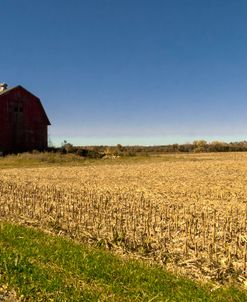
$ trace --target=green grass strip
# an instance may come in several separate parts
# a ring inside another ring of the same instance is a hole
[[[234,287],[222,288],[210,292],[207,287],[203,287],[195,282],[174,276],[158,266],[144,264],[140,261],[124,260],[106,251],[75,243],[71,240],[55,237],[33,229],[5,223],[0,223],[0,282],[6,283],[24,297],[21,301],[145,301],[150,302],[167,301],[209,301],[216,302],[247,301],[246,293]]]

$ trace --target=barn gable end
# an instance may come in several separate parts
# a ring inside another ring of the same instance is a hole
[[[47,148],[47,138],[48,126],[50,122],[39,98],[21,86],[17,86],[12,88],[0,90],[0,152],[10,153],[11,152],[20,152],[34,150],[43,150]]]

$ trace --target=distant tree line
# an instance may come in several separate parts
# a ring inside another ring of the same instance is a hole
[[[219,141],[208,142],[204,140],[197,140],[192,143],[180,144],[163,145],[157,146],[143,146],[145,147],[140,146],[134,147],[134,151],[132,146],[133,152],[138,153],[142,152],[153,153],[182,153],[180,152],[189,153],[212,152],[236,152],[247,151],[247,141],[236,142],[232,142],[228,143]]]
[[[213,152],[240,152],[247,151],[247,141],[236,142],[232,142],[228,143],[219,141],[208,142],[204,140],[197,140],[192,143],[179,144],[175,144],[154,146],[125,146],[118,144],[115,146],[107,146],[103,145],[99,146],[74,146],[66,141],[62,145],[60,148],[50,148],[50,151],[59,152],[66,154],[71,153],[76,154],[83,157],[96,158],[108,157],[115,156],[131,156],[142,155],[142,156],[155,154],[172,153],[190,153]]]

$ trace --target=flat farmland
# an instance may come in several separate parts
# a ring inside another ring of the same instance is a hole
[[[166,267],[171,271],[178,271],[195,279],[208,280],[224,283],[233,280],[246,285],[247,261],[247,153],[218,153],[210,154],[169,155],[139,159],[124,160],[118,159],[95,162],[85,165],[28,167],[0,169],[0,219],[30,225],[71,237],[77,240],[103,246],[127,257],[137,257],[156,262]]]

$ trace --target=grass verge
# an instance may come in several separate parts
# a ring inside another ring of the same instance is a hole
[[[1,222],[0,227],[0,284],[7,284],[9,288],[14,289],[19,297],[22,297],[21,301],[147,301],[151,302],[164,301],[212,301],[216,302],[229,301],[247,301],[247,294],[235,287],[221,288],[211,292],[207,286],[200,285],[192,281],[174,276],[157,266],[145,264],[139,261],[121,259],[107,251],[79,244],[64,238],[52,236],[38,230]]]
[[[213,160],[215,156],[220,156],[217,154],[204,154],[204,156],[201,154],[165,154],[145,156],[125,156],[116,158],[98,159],[86,157],[81,157],[77,155],[73,154],[64,154],[48,152],[41,153],[23,153],[15,155],[9,155],[4,157],[0,157],[0,169],[17,168],[34,168],[38,167],[61,166],[72,166],[99,165],[110,165],[127,164],[161,162],[191,161]]]

